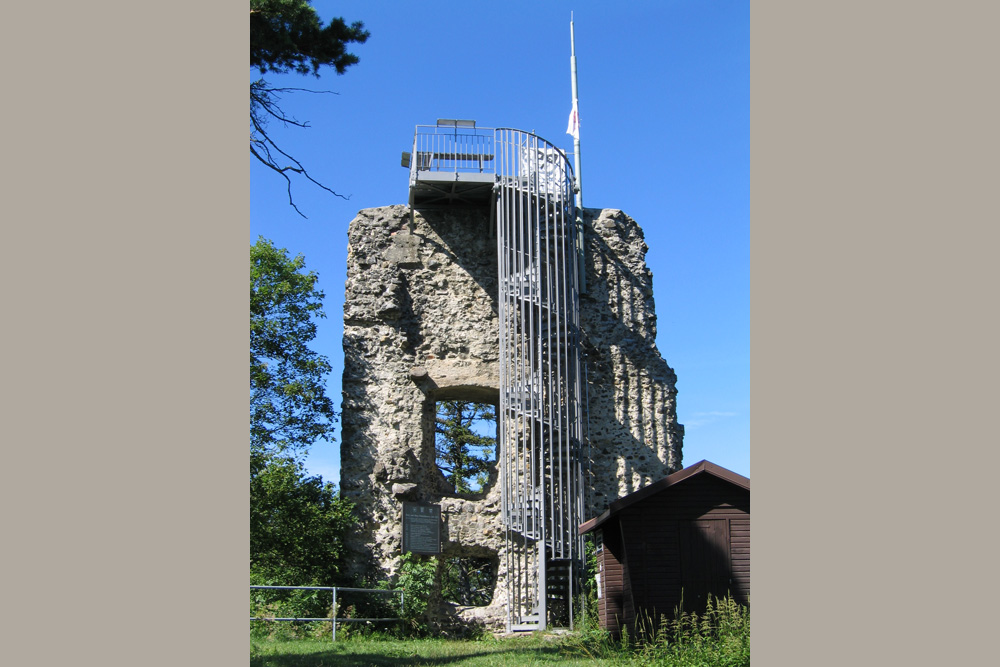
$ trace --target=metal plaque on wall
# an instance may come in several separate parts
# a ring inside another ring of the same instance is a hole
[[[441,553],[441,510],[440,505],[434,505],[403,502],[402,507],[403,518],[402,535],[402,551],[422,554],[437,555]]]

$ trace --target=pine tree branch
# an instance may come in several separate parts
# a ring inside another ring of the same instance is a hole
[[[344,200],[349,200],[351,196],[345,196],[336,192],[313,177],[299,161],[280,148],[267,132],[266,121],[268,117],[274,118],[286,125],[308,128],[308,123],[300,122],[288,116],[278,104],[277,92],[296,91],[338,94],[331,91],[318,91],[294,88],[272,88],[261,79],[251,84],[251,131],[250,152],[256,159],[273,171],[281,175],[286,181],[286,188],[289,203],[298,214],[304,218],[308,218],[295,204],[292,192],[292,183],[289,173],[295,173],[305,178],[322,189]],[[274,153],[279,154],[292,163],[282,166]]]

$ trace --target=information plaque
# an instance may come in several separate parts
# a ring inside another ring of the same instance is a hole
[[[433,505],[403,502],[402,551],[422,554],[437,555],[441,553],[440,543],[441,527],[441,510],[440,505]]]

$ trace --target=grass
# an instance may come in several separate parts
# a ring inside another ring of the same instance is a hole
[[[332,667],[405,666],[428,667],[432,666],[483,667],[522,665],[560,665],[573,666],[622,664],[583,655],[571,655],[567,636],[535,635],[502,639],[485,638],[477,640],[399,639],[355,637],[333,643],[329,639],[251,640],[250,667]]]

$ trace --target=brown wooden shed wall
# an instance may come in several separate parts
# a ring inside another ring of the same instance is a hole
[[[659,615],[673,616],[675,607],[681,604],[682,587],[685,610],[701,610],[707,592],[723,596],[728,590],[738,602],[749,604],[750,573],[749,566],[749,491],[708,474],[699,474],[623,509],[602,526],[604,547],[600,560],[602,568],[602,597],[600,606],[602,626],[617,635],[625,624],[634,632],[637,617],[655,622]]]

